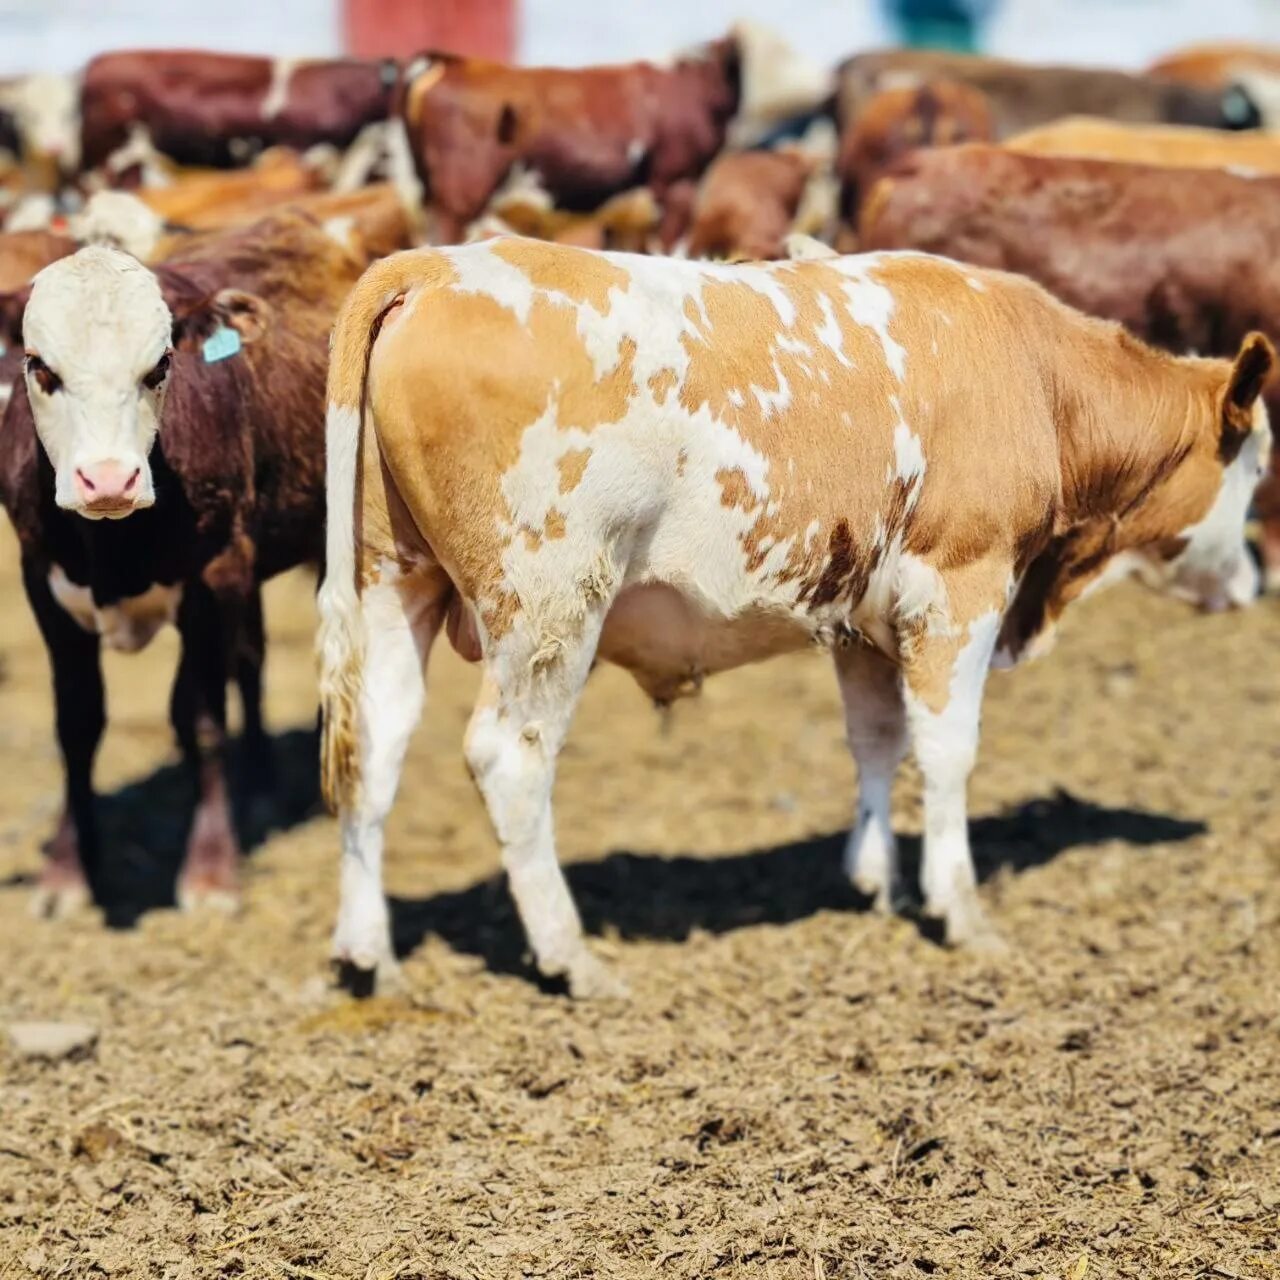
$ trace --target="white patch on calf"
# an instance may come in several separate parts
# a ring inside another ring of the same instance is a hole
[[[86,631],[100,635],[109,648],[130,654],[144,648],[164,626],[175,623],[183,592],[182,584],[167,585],[154,584],[141,594],[125,598],[100,608],[94,602],[90,588],[72,583],[61,566],[54,564],[50,570],[48,581],[54,600]]]
[[[271,79],[260,109],[263,119],[272,120],[283,112],[287,104],[290,81],[294,72],[306,62],[299,58],[282,57],[274,60],[272,64]]]
[[[886,286],[871,279],[866,273],[869,266],[874,265],[874,260],[846,258],[836,260],[833,264],[849,279],[844,288],[851,318],[857,323],[872,330],[880,341],[888,368],[900,382],[905,380],[906,366],[906,349],[892,337],[888,328],[896,306],[892,293]]]

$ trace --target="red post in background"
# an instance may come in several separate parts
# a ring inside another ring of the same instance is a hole
[[[344,36],[347,53],[360,57],[408,57],[421,50],[436,50],[476,56],[503,61],[512,61],[515,52],[516,0],[343,0]]]

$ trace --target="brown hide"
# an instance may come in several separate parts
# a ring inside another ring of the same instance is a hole
[[[393,64],[349,59],[300,61],[292,72],[280,110],[263,111],[273,87],[274,62],[270,58],[191,51],[148,50],[107,53],[92,60],[85,69],[82,91],[82,168],[94,169],[126,141],[133,125],[145,126],[157,151],[183,163],[232,168],[266,146],[285,145],[301,150],[323,142],[346,147],[365,125],[387,118],[394,85]]]
[[[791,151],[749,151],[725,153],[711,165],[697,193],[688,245],[689,256],[734,259],[775,259],[785,256],[784,239],[792,229],[801,198],[813,170],[813,161]]]
[[[1026,64],[971,55],[922,50],[886,50],[857,55],[844,63],[839,73],[838,108],[840,120],[847,128],[875,94],[890,88],[912,88],[939,78],[965,83],[987,96],[998,139],[1066,115],[1090,115],[1140,123],[1179,123],[1221,128],[1251,127],[1260,123],[1255,106],[1237,89],[1205,89],[1147,75],[1102,69]]]
[[[478,218],[517,162],[536,173],[557,208],[587,212],[627,189],[648,184],[660,204],[672,183],[699,176],[723,144],[726,127],[738,104],[737,48],[727,41],[708,46],[704,55],[682,59],[669,67],[640,63],[577,69],[520,68],[474,59],[430,53],[403,90],[400,107],[417,171],[437,220],[436,239],[458,240],[466,226]]]

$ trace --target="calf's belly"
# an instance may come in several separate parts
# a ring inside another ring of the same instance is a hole
[[[664,583],[628,586],[619,595],[608,614],[598,646],[599,656],[629,671],[648,695],[663,703],[697,692],[704,676],[807,647],[813,640],[813,630],[781,609],[748,609],[732,617],[712,614],[676,588]]]

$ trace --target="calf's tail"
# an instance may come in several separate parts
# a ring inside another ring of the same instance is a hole
[[[317,638],[322,725],[321,738],[321,781],[326,803],[335,812],[357,803],[360,786],[360,709],[366,636],[361,612],[356,522],[360,501],[360,469],[362,434],[367,411],[366,385],[369,356],[383,315],[415,281],[422,254],[410,251],[378,261],[361,276],[339,313],[332,336],[327,389],[326,444],[326,574],[318,598],[320,619]]]

